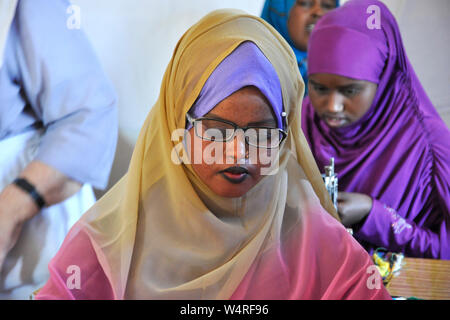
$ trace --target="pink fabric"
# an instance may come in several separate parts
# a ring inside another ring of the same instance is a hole
[[[110,300],[114,298],[114,294],[111,286],[100,264],[89,237],[86,233],[80,232],[73,238],[69,235],[56,255],[49,264],[50,278],[43,288],[39,292],[36,297],[37,300],[88,300],[92,299],[103,300]],[[70,283],[74,272],[67,268],[71,266],[75,266],[79,267],[81,279],[80,284],[80,289],[69,289],[68,282]]]
[[[233,300],[276,300],[299,299],[309,300],[326,299],[338,300],[343,299],[392,299],[382,284],[379,289],[370,289],[368,285],[374,276],[373,264],[369,256],[336,220],[318,208],[318,214],[311,214],[302,226],[292,231],[283,245],[262,255],[253,265],[231,298]],[[83,231],[72,237],[67,237],[61,249],[49,265],[51,277],[35,298],[39,300],[102,299],[114,299],[113,290],[100,264],[89,237]],[[72,274],[67,272],[67,268],[72,265],[79,265],[81,277],[81,289],[69,289],[66,284]],[[374,277],[379,277],[378,272]]]
[[[280,247],[263,255],[258,263],[253,265],[231,298],[235,300],[257,300],[261,299],[272,300],[342,300],[351,299],[358,300],[381,299],[392,299],[383,285],[378,273],[374,274],[374,266],[369,256],[364,252],[362,248],[337,221],[327,214],[313,214],[310,222],[303,226],[303,230],[295,230],[295,234],[289,235],[287,244],[283,244],[284,249],[280,251]],[[369,289],[375,285],[372,280],[377,281],[381,284],[378,289]],[[300,240],[299,234],[305,233]]]

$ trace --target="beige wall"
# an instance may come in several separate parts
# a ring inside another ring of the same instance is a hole
[[[217,8],[239,8],[256,15],[260,15],[264,0],[101,0],[71,0],[81,8],[81,26],[89,36],[106,70],[117,90],[119,98],[119,123],[120,131],[118,147],[109,185],[114,183],[126,172],[131,154],[141,126],[148,112],[158,97],[161,79],[176,43],[186,29],[207,13]],[[449,126],[450,124],[450,27],[450,0],[384,0],[398,20],[408,55],[421,81],[433,102]]]
[[[114,184],[126,172],[134,145],[142,125],[150,109],[158,98],[162,77],[177,42],[186,30],[206,14],[213,10],[221,8],[237,8],[258,16],[261,11],[264,0],[105,0],[72,0],[71,2],[80,7],[81,27],[88,35],[106,71],[116,88],[119,98],[119,138],[117,150],[109,185]],[[103,193],[97,192],[98,196]]]

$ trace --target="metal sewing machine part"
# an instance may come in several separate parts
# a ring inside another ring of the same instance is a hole
[[[338,207],[337,208],[338,188],[338,177],[336,173],[335,174],[334,164],[334,160],[333,156],[330,160],[330,164],[329,165],[324,167],[325,171],[325,172],[322,176],[324,182],[327,190],[330,196],[337,213]],[[351,234],[353,234],[353,230],[351,228],[347,228],[347,231]]]
[[[330,158],[330,165],[324,167],[325,171],[325,173],[321,175],[323,179],[327,190],[330,195],[331,199],[336,210],[337,210],[337,206],[338,186],[338,178],[336,172],[335,174],[334,165],[334,158]]]

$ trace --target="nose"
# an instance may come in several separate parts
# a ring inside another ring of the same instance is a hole
[[[339,113],[344,111],[344,100],[342,96],[338,93],[332,93],[327,101],[326,108],[327,112],[332,113]]]
[[[323,16],[324,15],[324,11],[321,5],[321,0],[315,0],[313,5],[311,9],[311,15],[316,18],[319,18]]]
[[[239,163],[243,161],[245,161],[247,151],[247,147],[244,133],[242,129],[238,129],[235,134],[234,138],[226,143],[226,157],[230,159],[231,161],[231,157],[233,159],[233,163]]]

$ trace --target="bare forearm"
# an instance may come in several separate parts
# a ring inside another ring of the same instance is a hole
[[[57,170],[39,161],[33,161],[23,170],[19,176],[28,180],[36,189],[44,199],[47,206],[61,202],[79,191],[81,187],[80,183],[69,178]],[[30,218],[37,214],[39,210],[29,194],[12,184],[6,187],[0,194],[0,205],[9,207],[25,220]]]

